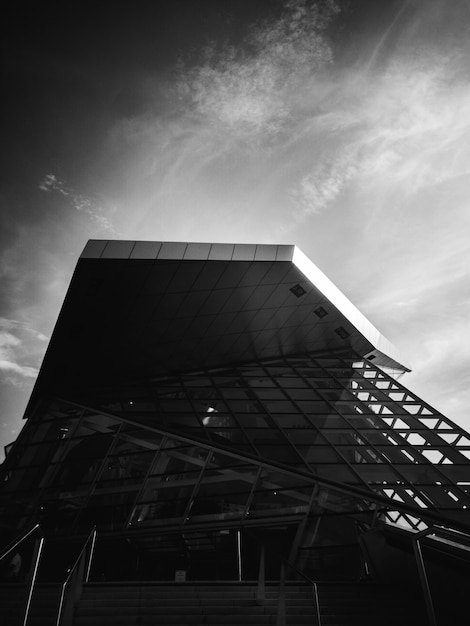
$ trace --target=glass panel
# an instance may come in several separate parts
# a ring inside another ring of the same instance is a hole
[[[314,401],[313,399],[308,401],[297,401],[296,403],[301,411],[307,414],[325,414],[327,415],[332,412],[332,407],[325,402],[319,401]]]
[[[250,394],[254,393],[251,390],[242,388],[234,388],[236,387],[229,388],[225,387],[223,388],[219,388],[219,391],[222,396],[227,399],[250,399]]]
[[[314,390],[310,388],[306,388],[302,389],[298,388],[294,389],[292,388],[287,390],[287,395],[292,399],[296,401],[303,401],[314,400],[316,401],[320,399],[318,394]]]
[[[284,400],[286,399],[285,395],[281,389],[273,388],[269,389],[257,389],[255,393],[257,397],[261,399],[276,400]]]
[[[270,413],[291,413],[295,411],[294,403],[280,400],[275,402],[265,402],[265,406],[266,410]]]
[[[275,385],[274,381],[270,378],[254,378],[250,377],[250,378],[246,377],[246,381],[250,387],[259,388],[267,387],[271,388],[275,387]]]
[[[297,430],[300,429],[306,430],[307,429],[312,429],[316,432],[313,428],[310,420],[305,416],[301,414],[291,413],[285,413],[287,414],[275,415],[273,414],[269,420],[280,427],[285,431],[291,429]]]
[[[274,379],[281,388],[285,389],[298,389],[307,387],[306,383],[299,377],[294,375],[292,376],[287,376],[280,378],[276,378]]]

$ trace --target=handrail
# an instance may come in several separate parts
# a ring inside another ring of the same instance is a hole
[[[60,626],[63,616],[68,608],[68,613],[73,609],[73,605],[70,604],[70,598],[65,599],[66,588],[73,576],[77,575],[77,570],[82,561],[84,554],[91,539],[91,548],[86,569],[85,582],[88,582],[92,559],[96,538],[96,526],[94,526],[87,538],[73,566],[68,571],[68,575],[62,586],[57,615],[56,626]]]
[[[287,559],[282,557],[281,568],[281,573],[282,585],[284,585],[284,566],[289,566],[287,567],[294,569],[298,573],[311,585],[314,603],[315,612],[316,616],[317,626],[322,626],[322,622],[321,618],[319,601],[318,588],[317,582],[311,580],[307,575],[294,565]],[[283,606],[285,612],[285,602]],[[280,622],[277,626],[281,626]],[[274,553],[278,551],[273,550]]]
[[[27,597],[22,625],[26,626],[28,619],[38,571],[40,558],[41,557],[44,541],[44,537],[39,524],[36,525],[27,531],[4,550],[0,556],[0,561],[4,559],[7,556],[35,532],[40,531],[40,537],[39,544],[36,544],[31,564],[32,572],[29,578],[29,588],[27,585]]]
[[[414,535],[414,539],[418,538],[418,540],[425,536],[433,535],[452,540],[457,538],[460,542],[464,539],[470,543],[470,534],[460,531],[452,529],[436,526],[432,526]]]
[[[322,626],[322,621],[321,619],[320,608],[318,591],[318,587],[316,582],[314,582],[313,585],[314,597],[314,601],[316,613],[317,622],[317,626]]]
[[[270,548],[270,552],[276,554],[281,560],[280,588],[281,592],[280,595],[284,594],[285,572],[285,565],[297,572],[301,577],[305,579],[312,589],[317,626],[322,626],[322,622],[321,618],[317,583],[309,578],[306,574],[293,564],[275,549]],[[276,624],[277,626],[281,626],[282,620],[280,617],[280,612],[284,611],[284,619],[285,617],[285,598],[280,598],[278,605],[278,612]],[[261,555],[262,568],[260,562],[260,576],[262,570],[263,580],[263,589],[264,587],[264,556],[265,544],[259,541],[255,535],[255,539],[260,543],[262,552]],[[260,601],[261,597],[258,592],[257,596],[257,600]],[[248,531],[248,533],[254,536],[254,534]]]
[[[441,528],[434,525],[415,534],[412,538],[414,552],[421,584],[423,591],[429,622],[429,626],[437,626],[436,618],[430,588],[423,557],[420,540],[425,537],[431,535],[436,535],[445,538],[460,539],[464,538],[470,541],[470,534],[447,528]]]
[[[294,565],[288,560],[284,558],[284,561],[289,567],[293,569],[303,577],[312,587],[314,603],[315,612],[316,614],[317,626],[322,626],[322,621],[321,619],[320,608],[318,590],[318,586],[316,581],[312,581],[307,575]]]
[[[96,536],[97,534],[96,529],[96,525],[92,530],[91,532],[92,536],[92,542],[90,552],[90,556],[89,556],[87,569],[85,577],[86,584],[89,580],[90,570],[91,570],[92,558],[93,557],[96,540]]]
[[[37,524],[17,539],[13,541],[13,543],[6,548],[0,555],[0,562],[4,558],[19,545],[27,538],[36,530],[40,528],[41,525]]]

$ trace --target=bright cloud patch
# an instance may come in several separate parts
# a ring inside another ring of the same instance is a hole
[[[453,304],[434,321],[433,333],[442,341],[423,366],[431,389],[442,386],[446,370],[437,356],[451,352],[461,371],[468,370],[468,355],[454,344],[455,335],[449,332],[457,311],[463,311],[464,325],[470,318],[469,304],[464,295],[468,289],[470,213],[470,82],[468,78],[469,39],[466,25],[470,23],[470,5],[460,0],[451,3],[439,0],[394,3],[396,11],[378,32],[373,24],[351,25],[361,43],[344,54],[327,37],[329,25],[335,25],[333,4],[324,14],[317,8],[321,3],[298,1],[285,3],[284,11],[271,20],[252,26],[237,46],[212,43],[203,51],[192,51],[192,59],[180,66],[175,84],[150,76],[159,89],[180,95],[165,112],[151,96],[143,113],[119,119],[113,127],[102,161],[114,162],[116,196],[123,200],[129,227],[125,236],[190,240],[295,242],[312,257],[389,338],[410,348],[410,364],[419,367],[424,341],[425,317],[433,314],[442,301]],[[437,294],[432,302],[427,294]]]
[[[201,63],[189,69],[183,66],[180,70],[179,90],[182,96],[189,99],[199,113],[228,127],[240,134],[272,133],[280,130],[292,114],[292,95],[302,87],[302,82],[326,67],[332,60],[332,51],[323,33],[332,17],[338,10],[332,1],[321,7],[301,0],[290,0],[277,20],[257,25],[250,32],[242,47],[228,46],[221,47],[214,44],[207,46]]]
[[[291,197],[293,201],[301,211],[300,217],[305,217],[305,215],[319,213],[330,205],[341,193],[346,185],[358,175],[358,167],[355,156],[346,153],[328,162],[318,164],[313,167],[313,171],[303,176],[299,183],[292,190]]]
[[[154,129],[141,138],[145,141],[155,140],[155,158],[163,174],[169,154],[182,175],[190,170],[189,160],[197,161],[200,173],[210,181],[210,167],[220,159],[240,159],[243,147],[236,141],[241,138],[250,147],[245,171],[233,173],[245,179],[253,168],[252,158],[263,160],[266,169],[259,171],[259,186],[272,187],[271,173],[279,169],[282,174],[274,179],[278,195],[288,201],[298,220],[341,205],[343,194],[354,188],[370,197],[378,189],[408,198],[427,187],[441,184],[469,173],[470,122],[467,113],[470,102],[470,89],[463,70],[468,51],[464,41],[457,41],[454,48],[428,40],[426,16],[420,12],[410,17],[404,4],[369,55],[352,63],[350,67],[334,67],[332,47],[324,33],[339,9],[332,3],[320,10],[319,4],[298,0],[285,3],[285,9],[277,19],[253,26],[240,46],[209,44],[201,55],[199,64],[181,64],[177,88],[186,107],[186,117],[179,117],[176,133],[162,151],[159,120],[141,119],[140,123]],[[390,38],[396,40],[393,55],[380,54]],[[396,36],[401,29],[402,41]]]
[[[310,160],[310,168],[292,188],[292,198],[303,213],[316,213],[335,205],[341,194],[354,183],[361,193],[370,197],[377,191],[398,194],[408,200],[421,191],[455,181],[470,174],[470,119],[466,113],[470,105],[470,86],[459,78],[460,66],[454,57],[425,51],[404,51],[387,66],[380,68],[380,73],[353,69],[348,77],[334,77],[317,105],[329,111],[323,115],[318,115],[313,107],[308,121],[298,131],[296,158],[306,166]]]
[[[44,343],[49,340],[45,335],[32,328],[26,323],[14,320],[0,318],[0,380],[10,383],[17,386],[21,386],[29,379],[35,379],[38,373],[38,362],[44,349]]]
[[[45,175],[39,186],[42,191],[49,192],[53,191],[62,195],[68,198],[71,204],[76,210],[85,214],[103,231],[105,231],[109,234],[116,236],[117,234],[112,223],[105,215],[105,210],[101,205],[87,197],[77,193],[64,182],[54,174],[50,173]]]

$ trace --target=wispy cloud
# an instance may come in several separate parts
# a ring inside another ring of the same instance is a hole
[[[38,373],[38,361],[44,348],[44,344],[48,341],[48,337],[33,328],[25,322],[10,319],[0,318],[0,380],[20,387],[29,380],[35,379]]]
[[[137,115],[118,120],[110,134],[106,148],[116,166],[114,181],[116,194],[121,200],[127,223],[138,237],[155,231],[155,237],[238,239],[271,237],[280,231],[286,216],[267,222],[263,214],[270,206],[273,212],[278,211],[280,198],[284,203],[283,210],[295,208],[292,198],[303,204],[302,190],[291,189],[298,183],[321,196],[323,204],[327,204],[330,191],[311,177],[312,170],[303,163],[299,165],[289,151],[299,152],[291,139],[298,133],[302,135],[299,118],[308,123],[304,109],[317,106],[318,94],[310,104],[307,93],[321,84],[321,75],[331,67],[333,58],[332,47],[327,36],[327,28],[338,11],[335,2],[310,2],[303,0],[288,0],[281,11],[275,10],[270,18],[248,27],[243,40],[235,43],[210,42],[204,50],[193,51],[178,65],[175,82],[169,81],[163,88],[158,77],[154,77],[157,95],[163,90],[174,95],[174,103],[164,111],[149,101],[144,111]],[[277,203],[273,205],[271,196],[276,197]]]
[[[163,72],[134,67],[131,53],[125,74],[102,80],[108,100],[124,86],[131,95],[132,107],[91,106],[76,129],[100,127],[98,135],[81,137],[69,123],[62,155],[72,146],[91,157],[87,174],[72,171],[77,158],[61,160],[60,170],[46,170],[38,189],[44,205],[54,198],[53,209],[38,218],[37,206],[0,263],[6,317],[16,318],[0,321],[0,378],[18,386],[33,379],[47,339],[15,319],[36,319],[40,302],[43,328],[52,328],[76,258],[87,236],[116,236],[113,219],[125,238],[297,243],[389,338],[407,351],[414,372],[403,380],[429,401],[449,410],[449,416],[468,420],[467,374],[470,356],[465,344],[470,316],[468,288],[470,213],[470,81],[468,77],[470,6],[467,0],[418,0],[337,3],[350,8],[338,15],[334,2],[307,0],[268,3],[270,17],[254,24],[237,24],[235,41],[226,30],[227,42],[209,42],[205,48],[192,50],[177,67],[165,68]],[[336,16],[343,20],[344,31],[336,32]],[[69,219],[77,211],[83,219]],[[86,180],[86,186],[68,181]]]
[[[117,235],[112,222],[106,215],[106,210],[98,202],[78,193],[57,176],[56,174],[47,173],[39,184],[39,189],[45,192],[55,192],[67,198],[72,207],[76,210],[85,214],[103,231],[107,232],[112,235]]]
[[[447,329],[452,324],[462,330],[470,313],[456,319],[455,310],[469,312],[465,296],[470,258],[467,233],[470,228],[469,196],[470,182],[470,83],[468,76],[470,5],[465,1],[421,0],[393,4],[397,9],[380,31],[351,22],[361,45],[342,54],[327,37],[326,23],[334,18],[334,4],[324,16],[315,12],[321,3],[294,1],[274,19],[253,25],[237,45],[211,43],[180,64],[174,80],[152,76],[145,79],[158,85],[153,93],[170,92],[175,97],[166,110],[150,99],[137,113],[116,120],[100,160],[112,163],[115,171],[112,181],[117,198],[122,199],[126,236],[183,239],[295,242],[314,258],[390,339],[409,345],[411,366],[424,366],[424,376],[436,390],[442,383],[443,372],[438,353],[452,354],[462,369],[468,366],[468,353],[458,350],[457,335]],[[435,318],[436,300],[452,302],[453,308]],[[430,340],[436,336],[443,338],[445,349]],[[429,349],[429,359],[421,361],[425,344]],[[379,14],[374,3],[364,3]],[[59,193],[71,193],[65,185]]]
[[[401,196],[406,200],[425,189],[468,174],[470,123],[465,112],[470,104],[470,89],[463,70],[467,49],[463,39],[450,48],[448,42],[430,41],[423,5],[410,14],[409,3],[403,3],[377,44],[361,58],[355,58],[346,66],[334,66],[332,45],[326,36],[326,27],[339,10],[332,2],[322,14],[318,4],[298,0],[287,2],[279,18],[253,25],[240,45],[210,43],[204,51],[181,63],[177,73],[178,106],[166,115],[150,113],[119,121],[113,132],[114,150],[128,155],[124,195],[135,189],[132,201],[141,206],[164,206],[171,194],[177,203],[183,188],[194,201],[208,202],[218,192],[217,180],[225,176],[225,167],[238,183],[227,202],[232,211],[233,199],[242,196],[249,182],[252,199],[279,197],[295,215],[295,223],[330,209],[341,210],[344,194],[352,190],[372,198],[375,193]],[[394,37],[393,52],[386,54],[388,39]],[[244,196],[239,204],[250,200]],[[260,211],[269,209],[261,204]]]
[[[360,168],[355,153],[346,150],[332,158],[325,158],[325,161],[315,164],[310,172],[306,174],[294,185],[290,195],[296,210],[296,216],[301,222],[306,216],[319,213],[330,206],[340,195],[349,182],[357,177]]]
[[[470,85],[460,78],[462,60],[457,53],[453,55],[426,49],[404,50],[379,69],[381,74],[355,66],[345,74],[332,72],[319,98],[312,97],[311,107],[291,140],[291,148],[303,174],[297,181],[292,180],[291,199],[303,215],[318,213],[332,207],[338,208],[342,193],[351,189],[351,185],[370,198],[379,190],[382,195],[386,188],[388,197],[400,195],[408,201],[424,190],[435,188],[470,174],[470,120],[466,112],[470,104]]]
[[[0,318],[0,331],[16,331],[28,334],[33,337],[41,341],[45,342],[49,341],[49,337],[33,328],[26,322],[21,321],[17,320],[13,320],[4,318]]]
[[[281,131],[292,115],[293,94],[300,90],[305,79],[309,80],[332,62],[332,50],[325,36],[326,27],[339,9],[333,0],[322,5],[298,0],[290,0],[285,3],[283,13],[276,19],[259,23],[251,28],[242,46],[212,43],[204,49],[201,60],[198,64],[182,62],[179,71],[178,89],[180,97],[194,107],[195,111],[212,124],[217,124],[253,141],[259,133],[271,135]]]

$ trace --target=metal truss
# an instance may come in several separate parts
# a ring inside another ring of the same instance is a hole
[[[362,519],[372,516],[416,531],[438,522],[464,529],[470,526],[470,435],[401,385],[393,376],[354,354],[322,353],[272,359],[183,374],[112,388],[84,390],[81,398],[46,400],[28,423],[6,459],[0,501],[5,519],[16,516],[16,525],[27,525],[41,517],[57,528],[79,533],[93,522],[109,532],[154,529],[164,533],[170,528],[191,529],[237,525],[273,525],[326,514],[347,515]]]

